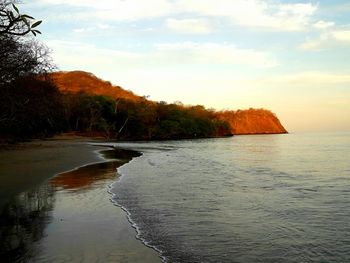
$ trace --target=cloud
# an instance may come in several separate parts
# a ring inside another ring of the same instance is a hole
[[[259,68],[268,68],[278,65],[275,59],[269,54],[265,52],[251,49],[241,49],[231,45],[211,43],[195,43],[191,42],[177,43],[167,43],[157,44],[152,50],[147,52],[135,51],[125,51],[99,48],[93,45],[78,42],[62,41],[48,41],[48,46],[53,49],[53,55],[55,60],[60,65],[69,65],[73,68],[79,68],[86,69],[90,66],[92,71],[98,65],[99,68],[105,68],[106,71],[111,68],[115,69],[120,68],[148,68],[151,66],[158,69],[170,67],[170,68],[185,64],[188,65],[219,65],[223,66],[238,65],[244,65]]]
[[[335,39],[335,40],[339,42],[350,43],[350,30],[337,30],[339,31],[335,31],[331,33],[331,37]]]
[[[101,0],[99,1],[93,0],[34,0],[33,3],[39,6],[47,5],[48,6],[57,5],[68,8],[70,9],[64,16],[53,14],[59,18],[65,18],[70,17],[76,20],[86,20],[97,19],[100,21],[132,21],[149,18],[165,16],[171,13],[172,9],[171,1],[167,0],[151,0],[147,1],[131,0]]]
[[[278,64],[275,59],[271,57],[268,53],[251,49],[241,49],[229,44],[205,43],[183,42],[185,43],[178,43],[158,44],[157,47],[162,54],[166,54],[168,62],[172,57],[174,61],[186,61],[191,63],[208,64],[220,64],[243,65],[247,65],[262,68],[274,67]]]
[[[94,45],[80,42],[66,41],[53,40],[45,42],[52,51],[52,55],[59,67],[65,67],[64,70],[79,69],[94,72],[106,71],[111,68],[115,68],[115,70],[125,67],[126,68],[135,66],[139,60],[143,58],[142,54],[131,52],[114,50],[110,49],[99,48]]]
[[[310,39],[305,41],[300,47],[300,48],[304,50],[317,51],[340,46],[349,46],[350,44],[350,30],[348,29],[339,29],[337,30],[333,30],[322,33],[317,39]]]
[[[235,24],[243,26],[259,28],[264,28],[279,31],[294,31],[305,30],[310,21],[310,19],[317,9],[317,5],[309,4],[311,3],[303,4],[299,3],[295,4],[282,4],[277,2],[260,0],[237,0],[233,1],[229,0],[214,1],[210,0],[201,0],[200,6],[196,0],[180,0],[179,2],[182,7],[182,9],[190,13],[196,13],[202,15],[217,17],[227,17]]]
[[[209,21],[204,19],[178,19],[170,18],[166,20],[166,27],[172,30],[180,33],[201,34],[207,34],[212,32],[213,28]]]
[[[258,28],[263,28],[278,31],[295,31],[306,30],[311,23],[311,19],[318,7],[319,6],[309,3],[283,4],[277,1],[263,0],[222,0],[218,1],[208,0],[189,0],[150,0],[146,1],[132,0],[102,0],[98,1],[92,0],[34,0],[34,3],[41,5],[58,5],[72,7],[69,12],[72,18],[86,20],[94,18],[103,21],[133,21],[150,18],[168,17],[167,24],[170,28],[183,32],[185,31],[184,25],[188,25],[189,31],[196,33],[210,30],[209,25],[203,20],[194,18],[199,17],[227,18],[235,25]],[[171,20],[169,16],[173,17],[177,15],[186,15],[192,17],[189,19],[179,19]]]
[[[76,33],[89,33],[94,31],[109,30],[114,27],[110,26],[112,25],[106,24],[97,24],[96,26],[86,27],[82,27],[73,29],[73,32]]]
[[[335,23],[331,21],[326,21],[320,20],[313,24],[313,27],[317,29],[327,29],[332,27],[335,26]]]
[[[320,51],[326,48],[324,47],[328,44],[326,40],[327,40],[327,36],[325,35],[321,35],[319,39],[309,39],[305,41],[305,42],[300,45],[300,49],[308,51]]]

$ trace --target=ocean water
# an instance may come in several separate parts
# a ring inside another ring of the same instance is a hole
[[[139,239],[159,252],[164,262],[337,262],[350,262],[350,133],[331,133],[327,134],[302,134],[247,136],[236,136],[231,138],[143,143],[118,143],[117,147],[132,148],[140,151],[144,154],[118,169],[118,173],[122,175],[118,181],[112,185],[113,201],[126,210],[130,221],[137,230]]]

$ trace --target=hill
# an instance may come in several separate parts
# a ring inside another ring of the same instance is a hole
[[[132,101],[137,104],[142,103],[147,105],[149,111],[152,111],[155,102],[150,101],[129,91],[125,90],[119,86],[113,86],[110,82],[102,80],[91,73],[80,71],[72,71],[70,72],[59,72],[51,73],[52,79],[62,93],[67,93],[76,94],[81,92],[92,95],[102,95],[111,97],[115,99],[120,98]],[[222,121],[227,122],[232,134],[274,134],[287,133],[286,129],[284,128],[275,114],[268,110],[262,109],[251,109],[246,110],[228,111],[215,112],[216,119]],[[195,107],[183,106],[183,110],[191,111],[191,109],[195,109]]]
[[[230,125],[232,134],[237,134],[235,135],[244,134],[282,134],[287,132],[275,114],[268,110],[262,109],[253,109],[251,108],[247,110],[228,111],[220,112],[217,115],[220,120],[226,121]]]
[[[66,93],[76,93],[83,92],[88,94],[109,96],[113,98],[122,98],[134,101],[141,101],[143,98],[134,94],[130,91],[125,90],[119,86],[113,86],[110,82],[102,80],[91,73],[86,72],[82,71],[62,71],[60,72],[51,73],[51,76],[54,82],[58,87],[61,92]]]

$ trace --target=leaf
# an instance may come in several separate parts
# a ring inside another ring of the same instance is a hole
[[[15,18],[12,11],[10,11],[9,10],[8,15],[11,21],[14,21],[15,19]]]
[[[35,28],[36,27],[42,23],[42,21],[38,21],[34,23],[31,27],[31,28]]]
[[[20,16],[23,18],[34,19],[34,18],[28,15],[25,14]]]
[[[35,33],[42,34],[41,31],[37,30],[33,30]]]
[[[25,17],[21,17],[22,21],[29,27],[30,27],[30,25],[28,21]]]
[[[19,11],[17,7],[13,4],[12,5],[13,9],[17,12],[18,15],[19,13]]]
[[[34,36],[36,36],[36,35],[35,31],[31,31]]]

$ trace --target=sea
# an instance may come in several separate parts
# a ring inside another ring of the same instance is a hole
[[[273,135],[234,136],[229,138],[205,139],[176,141],[115,143],[116,147],[137,150],[143,152],[141,156],[118,168],[119,178],[109,189],[113,203],[125,210],[129,220],[137,232],[137,237],[146,245],[157,251],[164,262],[266,262],[350,262],[350,132],[337,133],[305,133]]]

